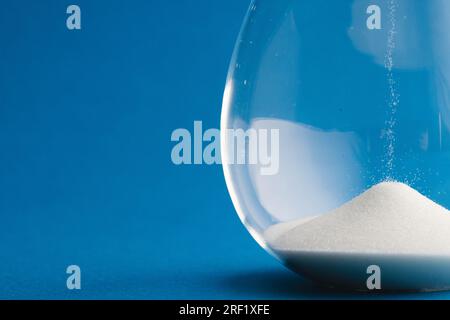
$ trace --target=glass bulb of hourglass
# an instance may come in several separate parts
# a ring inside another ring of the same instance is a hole
[[[303,275],[332,286],[345,286],[357,289],[368,289],[368,279],[374,266],[379,267],[384,288],[398,290],[436,290],[450,287],[450,232],[450,161],[450,39],[447,34],[450,23],[450,3],[445,0],[341,0],[279,0],[275,1],[254,1],[251,5],[235,48],[225,92],[222,116],[222,153],[226,180],[235,208],[244,224],[259,243],[287,266]]]

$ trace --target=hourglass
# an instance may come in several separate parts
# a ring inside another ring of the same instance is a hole
[[[239,36],[232,59],[224,96],[221,127],[222,159],[227,186],[239,217],[258,243],[291,269],[322,284],[361,290],[440,290],[450,288],[450,110],[450,2],[446,0],[273,0],[252,2]]]

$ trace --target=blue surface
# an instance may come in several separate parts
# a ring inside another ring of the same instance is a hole
[[[75,1],[82,9],[82,31],[68,31],[65,26],[67,2],[55,1],[2,1],[0,8],[0,144],[2,152],[0,159],[0,298],[113,299],[230,299],[363,298],[370,297],[321,290],[305,282],[284,268],[255,243],[239,221],[229,198],[220,166],[174,166],[170,160],[172,130],[181,127],[191,128],[194,120],[203,120],[205,127],[218,127],[223,89],[230,57],[248,2],[240,0],[218,1],[157,0],[147,1]],[[66,266],[78,264],[82,270],[82,291],[66,290]],[[447,292],[424,295],[402,295],[395,298],[448,298]]]

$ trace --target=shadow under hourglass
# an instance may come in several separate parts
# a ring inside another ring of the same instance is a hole
[[[223,279],[222,286],[231,291],[238,292],[242,295],[247,295],[250,297],[257,296],[272,299],[300,299],[323,300],[342,300],[346,299],[365,300],[373,300],[396,299],[404,300],[417,299],[435,299],[444,298],[450,293],[446,292],[422,293],[406,292],[402,293],[386,292],[382,291],[360,292],[344,289],[326,287],[299,276],[289,271],[281,269],[268,269],[264,270],[247,271],[229,276]]]

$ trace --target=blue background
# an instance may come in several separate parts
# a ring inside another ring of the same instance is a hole
[[[202,120],[205,128],[219,127],[222,95],[232,50],[249,2],[241,0],[215,1],[162,0],[140,1],[75,1],[82,9],[82,31],[68,31],[65,24],[68,1],[1,1],[0,6],[0,265],[0,298],[114,299],[260,299],[333,298],[446,298],[446,294],[387,296],[368,296],[322,290],[304,281],[283,267],[255,243],[239,221],[227,192],[220,166],[174,166],[170,159],[172,131],[177,128],[192,128],[194,120]],[[66,267],[73,263],[82,268],[82,291],[69,291],[66,287]]]

